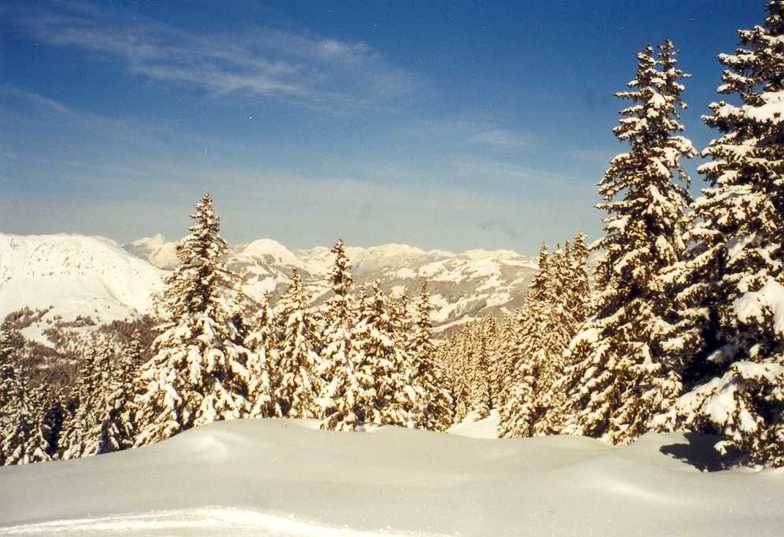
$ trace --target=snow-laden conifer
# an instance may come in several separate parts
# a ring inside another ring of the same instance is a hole
[[[628,84],[630,90],[616,94],[630,102],[614,132],[619,141],[630,143],[630,150],[613,158],[599,186],[603,201],[598,207],[608,213],[603,223],[605,233],[596,246],[604,255],[597,269],[598,296],[595,316],[585,325],[572,343],[567,384],[568,398],[574,412],[577,432],[592,436],[607,435],[612,442],[626,442],[648,430],[654,416],[670,406],[681,390],[680,377],[661,344],[674,316],[670,302],[659,284],[659,277],[664,269],[681,258],[685,246],[682,239],[685,213],[690,199],[688,192],[678,181],[689,184],[680,159],[695,155],[691,142],[680,134],[683,128],[678,119],[678,109],[685,106],[681,98],[683,87],[679,80],[686,76],[677,68],[674,47],[666,41],[660,49],[658,62],[650,45],[639,52],[636,78]]]
[[[10,346],[10,333],[4,329],[0,334],[0,408],[0,463],[7,465],[25,464],[51,460],[50,448],[43,418],[45,411],[45,395],[42,387],[32,388],[27,379],[21,375],[12,360],[13,350]]]
[[[247,365],[249,351],[243,344],[236,317],[238,310],[235,278],[225,265],[227,244],[220,234],[220,218],[214,213],[212,197],[206,193],[197,204],[191,217],[194,221],[189,234],[177,248],[178,265],[167,278],[162,304],[165,317],[161,335],[154,341],[155,355],[145,366],[142,376],[148,385],[139,402],[140,431],[136,444],[143,445],[162,440],[188,428],[218,420],[239,418],[248,414],[252,406],[249,396],[250,375]]]
[[[360,384],[360,391],[357,395],[356,403],[362,414],[365,423],[376,423],[412,427],[416,425],[421,414],[424,395],[417,381],[414,365],[406,349],[395,347],[394,327],[388,314],[387,300],[380,288],[379,282],[374,281],[365,297],[363,310],[353,332],[353,344],[351,356],[351,362]]]
[[[352,361],[353,345],[352,330],[355,320],[355,310],[349,293],[352,285],[351,264],[346,254],[343,240],[338,240],[331,251],[335,258],[335,262],[328,275],[332,293],[327,303],[324,315],[324,326],[322,334],[322,349],[320,355],[319,373],[322,379],[322,389],[318,402],[321,428],[332,430],[353,430],[363,422],[364,418],[358,403],[363,383],[359,376],[364,373],[355,370]]]
[[[316,334],[317,330],[309,309],[309,299],[305,293],[299,271],[294,269],[289,287],[276,306],[276,317],[274,343],[276,356],[275,363],[275,372],[276,382],[273,388],[272,398],[282,416],[312,418],[318,415],[317,401],[320,390],[320,379],[316,368],[318,362]]]
[[[132,335],[128,344],[104,350],[98,362],[98,369],[101,375],[101,380],[97,396],[93,401],[94,407],[92,411],[95,415],[91,431],[87,431],[82,456],[100,454],[127,449],[134,445],[136,433],[136,422],[135,409],[138,368],[142,357],[141,336],[137,330]]]
[[[273,388],[281,382],[276,365],[277,356],[274,326],[276,318],[272,305],[271,293],[266,292],[258,304],[247,312],[247,317],[244,323],[247,332],[243,338],[244,346],[249,350],[247,366],[249,375],[248,390],[248,398],[252,405],[249,413],[250,417],[259,417],[282,416],[282,408],[273,401]]]
[[[710,105],[711,112],[703,120],[721,134],[702,153],[711,160],[698,169],[710,183],[695,204],[689,256],[668,275],[668,281],[680,290],[677,304],[683,313],[667,344],[671,353],[682,360],[688,384],[697,386],[679,401],[675,414],[678,425],[719,432],[724,438],[719,450],[738,449],[752,462],[784,465],[784,237],[784,33],[784,2],[778,0],[767,3],[768,15],[763,25],[739,31],[740,46],[734,54],[721,54],[718,59],[726,68],[718,93],[735,97],[734,103],[721,100]]]
[[[407,353],[413,363],[412,368],[414,376],[411,382],[415,390],[422,390],[416,395],[423,400],[419,406],[420,410],[417,417],[418,425],[426,429],[444,431],[452,425],[452,403],[450,394],[445,385],[444,373],[440,363],[436,358],[435,347],[433,343],[432,318],[432,306],[427,281],[422,284],[420,293],[416,303],[415,315],[410,343],[407,349]]]
[[[76,382],[71,394],[71,403],[65,417],[60,444],[61,455],[63,459],[73,459],[97,452],[94,448],[99,441],[102,405],[102,398],[105,393],[106,376],[108,377],[111,351],[109,343],[105,338],[94,337],[86,342],[85,353],[79,368]],[[93,452],[88,452],[88,446],[93,448]]]

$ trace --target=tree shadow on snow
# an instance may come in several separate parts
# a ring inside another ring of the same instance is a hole
[[[720,455],[714,447],[721,437],[713,435],[708,435],[689,432],[683,434],[685,442],[664,445],[660,447],[660,452],[692,466],[703,472],[711,472],[723,470],[729,467],[736,458],[735,454],[730,453],[725,456]]]

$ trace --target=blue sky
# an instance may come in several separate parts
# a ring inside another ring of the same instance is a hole
[[[715,94],[721,71],[715,55],[735,50],[737,30],[763,21],[762,0],[562,1],[535,2],[307,1],[138,1],[88,2],[4,2],[0,12],[0,231],[19,233],[75,232],[110,236],[121,242],[160,232],[173,239],[184,234],[189,209],[202,191],[214,192],[226,236],[233,243],[269,236],[295,248],[331,243],[338,236],[357,246],[401,241],[429,249],[510,248],[532,255],[541,241],[563,241],[582,229],[594,238],[600,231],[595,189],[609,158],[624,149],[611,134],[621,104],[611,96],[633,76],[637,49],[670,37],[681,51],[681,66],[694,76],[687,84],[685,122],[694,144],[702,148],[713,134],[698,120]]]

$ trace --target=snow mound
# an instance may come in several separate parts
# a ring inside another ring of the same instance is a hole
[[[153,446],[79,460],[0,468],[0,535],[264,535],[346,535],[447,535],[504,537],[522,535],[626,537],[630,535],[712,537],[735,535],[780,536],[783,523],[784,473],[772,471],[728,471],[705,473],[696,469],[712,451],[710,439],[678,435],[646,435],[632,446],[615,448],[588,438],[559,437],[507,440],[486,440],[385,426],[371,434],[319,431],[288,420],[244,420],[207,425]]]
[[[500,417],[497,411],[493,410],[488,417],[481,420],[475,420],[471,417],[467,417],[464,421],[451,427],[448,432],[451,434],[461,436],[472,438],[477,438],[494,439],[498,438],[498,426]]]

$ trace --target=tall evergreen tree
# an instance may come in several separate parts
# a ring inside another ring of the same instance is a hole
[[[412,383],[415,388],[421,388],[423,401],[422,408],[418,413],[418,425],[426,429],[444,431],[452,424],[451,397],[445,386],[444,374],[439,363],[436,359],[431,317],[433,308],[430,297],[427,281],[424,281],[416,304],[416,310],[412,335],[408,353],[413,361],[413,368],[415,375]]]
[[[551,254],[545,244],[540,250],[538,263],[539,269],[532,283],[523,313],[519,336],[518,358],[512,376],[514,384],[500,412],[499,432],[505,437],[528,436],[542,432],[541,425],[554,405],[555,391],[554,386],[563,372],[562,354],[575,330],[575,313],[571,309],[575,300],[570,297],[573,291],[571,286],[575,284],[572,249],[568,242],[563,249],[558,249]]]
[[[632,104],[621,112],[622,118],[614,132],[619,141],[630,143],[630,150],[613,158],[598,188],[603,200],[598,207],[609,214],[603,221],[605,234],[596,246],[605,252],[597,270],[598,286],[602,291],[597,298],[596,314],[583,328],[573,343],[567,382],[568,404],[576,415],[577,432],[592,436],[607,435],[612,442],[627,442],[649,429],[654,416],[669,406],[681,390],[680,380],[662,345],[667,328],[674,318],[670,302],[662,292],[659,277],[664,269],[681,258],[684,246],[681,238],[686,210],[690,200],[688,191],[675,180],[688,184],[688,178],[679,161],[684,157],[692,157],[695,152],[689,140],[679,134],[683,129],[678,118],[678,108],[686,107],[680,96],[684,88],[679,81],[687,76],[676,67],[674,49],[668,41],[661,46],[658,62],[650,45],[639,52],[636,78],[628,84],[630,91],[617,93],[619,98],[630,100]]]
[[[61,438],[60,447],[62,459],[74,459],[90,454],[94,454],[98,451],[88,452],[88,446],[95,446],[99,440],[95,432],[100,431],[101,418],[100,414],[103,407],[101,403],[105,388],[105,378],[108,374],[111,350],[107,339],[95,336],[86,343],[85,353],[79,368],[76,383],[72,392],[71,404],[65,418]]]
[[[352,366],[360,382],[360,390],[356,402],[364,422],[412,427],[416,425],[420,401],[424,397],[416,383],[415,373],[406,350],[395,346],[394,339],[394,328],[389,317],[386,298],[380,288],[379,284],[376,280],[371,286],[366,296],[359,320],[352,334],[353,342],[351,357]]]
[[[495,320],[490,317],[486,317],[474,323],[473,329],[470,333],[470,345],[472,349],[472,360],[469,365],[470,391],[468,414],[475,420],[483,419],[488,416],[492,407],[492,391],[489,372],[489,366],[492,354],[492,345],[495,338]]]
[[[250,379],[248,385],[249,399],[252,403],[252,408],[248,414],[253,417],[266,417],[282,415],[281,407],[275,404],[273,397],[274,387],[281,385],[281,377],[277,368],[277,354],[274,327],[276,317],[273,310],[271,293],[267,291],[262,298],[256,309],[248,312],[247,331],[243,339],[244,345],[249,351],[248,361],[247,365]]]
[[[393,330],[395,344],[396,348],[407,349],[412,345],[411,341],[412,335],[412,319],[410,309],[410,300],[407,292],[404,288],[397,298],[392,298],[389,302],[389,315]]]
[[[3,364],[0,368],[2,386],[5,396],[11,403],[6,403],[0,416],[0,425],[2,425],[2,436],[0,436],[0,460],[4,465],[26,464],[51,460],[50,450],[44,420],[44,394],[41,387],[33,389],[25,377],[21,375],[13,365]]]
[[[316,403],[320,389],[319,375],[316,369],[318,360],[316,352],[316,329],[309,311],[309,300],[304,291],[299,271],[294,268],[289,288],[277,304],[275,345],[277,357],[275,361],[276,375],[279,379],[274,387],[272,397],[282,416],[311,418],[319,415]]]
[[[681,400],[675,412],[678,424],[721,433],[724,439],[718,450],[736,449],[747,455],[751,462],[784,466],[784,329],[781,322],[784,300],[784,77],[784,2],[778,0],[768,2],[764,25],[739,31],[740,45],[735,54],[721,54],[718,59],[726,68],[719,94],[737,97],[738,105],[721,100],[710,105],[711,112],[703,121],[721,134],[702,153],[712,160],[698,168],[710,184],[694,204],[691,240],[693,245],[686,260],[673,268],[667,279],[680,291],[677,302],[683,312],[667,343],[671,353],[682,360],[688,384],[698,386]]]
[[[324,314],[323,347],[321,352],[320,373],[322,380],[322,390],[319,400],[319,416],[321,420],[321,428],[332,430],[353,430],[362,423],[365,417],[358,404],[362,383],[360,376],[363,372],[354,370],[352,360],[353,348],[352,329],[354,322],[354,310],[350,296],[350,291],[353,280],[351,274],[351,264],[346,254],[343,240],[338,240],[331,251],[335,258],[335,262],[328,276],[332,291]]]
[[[136,381],[141,353],[141,336],[137,330],[133,334],[128,345],[117,347],[108,352],[104,352],[99,363],[101,374],[101,381],[98,394],[92,411],[95,415],[92,428],[87,435],[83,455],[103,454],[133,447],[136,434],[135,419]]]
[[[247,366],[249,351],[243,344],[240,331],[236,321],[237,299],[235,279],[225,264],[227,244],[220,234],[220,218],[214,213],[212,197],[206,193],[197,204],[191,217],[194,221],[189,234],[177,248],[178,265],[167,279],[162,303],[165,316],[162,334],[155,340],[156,355],[146,364],[142,375],[149,385],[139,401],[140,432],[136,444],[143,445],[164,439],[189,428],[217,420],[238,418],[247,415],[252,405],[249,396],[250,375]]]

